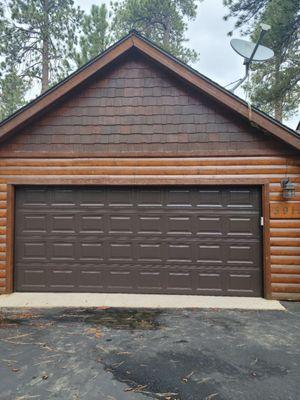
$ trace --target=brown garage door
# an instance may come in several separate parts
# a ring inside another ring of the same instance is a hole
[[[179,187],[175,186],[159,187],[47,187],[18,187],[16,195],[15,244],[15,291],[109,292],[146,293],[172,293],[253,296],[262,296],[262,270],[260,214],[260,189],[255,187]]]

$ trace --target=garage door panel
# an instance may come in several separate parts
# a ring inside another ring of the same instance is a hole
[[[258,266],[260,262],[260,258],[259,243],[240,244],[236,243],[235,244],[231,244],[227,246],[227,264],[230,264]]]
[[[239,207],[252,209],[256,206],[253,202],[253,191],[249,190],[245,190],[238,189],[240,190],[235,190],[229,189],[226,203],[227,207],[234,208],[239,208]]]
[[[104,259],[104,248],[103,243],[96,242],[96,243],[87,242],[83,242],[78,244],[79,259],[83,261],[88,261],[86,262],[95,261],[103,261]]]
[[[73,241],[57,242],[55,240],[42,242],[37,239],[33,240],[29,243],[20,243],[17,255],[19,262],[24,261],[33,262],[37,259],[44,260],[64,260],[65,263],[81,262],[83,266],[85,262],[92,260],[99,261],[113,261],[117,260],[120,263],[135,262],[137,265],[149,262],[157,262],[166,263],[170,265],[180,263],[187,263],[196,266],[202,265],[209,266],[218,264],[226,267],[226,265],[253,266],[259,268],[260,262],[260,253],[258,244],[216,243],[200,244],[196,242],[187,243],[183,242],[174,243],[170,242],[137,240],[130,242],[123,240],[113,242],[108,240],[94,242],[94,238],[85,238],[78,243]]]
[[[168,207],[189,208],[193,207],[193,203],[191,194],[191,190],[189,190],[184,188],[182,189],[167,189],[166,192],[165,198],[166,202],[165,206]]]
[[[171,291],[182,292],[192,292],[193,290],[193,271],[186,270],[178,271],[173,271],[171,270],[167,272],[167,289]]]
[[[226,235],[233,237],[257,237],[257,231],[258,225],[257,214],[253,215],[246,215],[240,216],[236,215],[228,217],[226,221]]]
[[[166,243],[167,261],[166,259],[167,262],[176,263],[192,263],[193,261],[193,247],[192,249],[193,243],[182,242],[176,243],[172,242],[174,243]]]
[[[79,215],[78,218],[78,222],[79,232],[84,234],[88,233],[93,234],[97,234],[104,233],[105,231],[105,223],[103,215],[95,214],[97,215],[92,215],[86,214],[88,215]]]
[[[220,271],[201,271],[203,272],[198,272],[196,275],[196,286],[198,294],[221,294],[224,290],[224,283],[222,280],[222,272]]]
[[[42,242],[37,240],[37,241],[26,242],[20,243],[20,252],[16,255],[25,260],[46,260],[47,258],[47,246],[46,242]]]
[[[212,266],[202,270],[198,269],[190,269],[185,265],[177,265],[176,269],[171,265],[167,265],[165,270],[158,266],[147,266],[147,270],[140,270],[128,265],[123,268],[107,265],[100,268],[96,265],[88,268],[80,268],[76,265],[58,268],[54,265],[46,270],[38,267],[32,268],[19,269],[18,274],[20,280],[19,284],[23,291],[36,291],[35,287],[40,291],[64,291],[71,292],[75,291],[84,292],[87,288],[92,292],[102,291],[113,292],[123,290],[137,293],[145,291],[149,293],[172,293],[213,295],[224,294],[226,288],[226,294],[236,296],[261,296],[260,284],[260,277],[257,271],[247,270],[243,271],[239,269],[231,270],[214,269]]]
[[[75,253],[76,249],[76,243],[64,242],[54,242],[51,247],[50,250],[50,257],[51,259],[57,261],[62,260],[68,260],[73,261],[77,258]]]
[[[108,246],[108,260],[113,262],[117,261],[122,262],[133,262],[134,244],[129,242],[125,243],[123,242],[120,242],[116,243],[109,243]]]
[[[79,290],[83,291],[98,290],[104,289],[106,285],[105,275],[105,271],[95,268],[89,267],[91,268],[88,268],[80,269],[78,273],[78,286]]]
[[[116,207],[120,208],[125,207],[129,207],[130,208],[134,206],[133,193],[133,189],[126,189],[112,188],[109,192],[109,196],[107,196],[107,198],[108,206],[112,207]]]
[[[56,288],[66,289],[71,290],[75,287],[77,271],[76,270],[69,267],[70,268],[57,268],[57,267],[48,273],[48,279],[50,280],[51,284],[51,288],[55,289]]]
[[[109,216],[109,232],[107,233],[118,233],[122,234],[125,233],[130,234],[134,234],[136,230],[135,227],[136,225],[135,220],[135,216],[133,215],[111,215],[113,216]]]
[[[15,278],[15,286],[22,288],[23,291],[45,291],[49,287],[49,283],[47,277],[47,271],[43,268],[24,268],[26,269],[19,268],[17,274]]]
[[[17,214],[16,212],[16,218],[18,221],[18,226],[17,224],[18,232],[16,233],[24,234],[22,235],[27,234],[31,235],[37,233],[35,234],[47,233],[47,216],[45,215],[39,214],[41,215],[35,214],[27,214],[18,212]]]
[[[163,195],[163,191],[160,189],[156,189],[148,188],[150,189],[144,188],[143,188],[137,192],[136,196],[137,206],[142,208],[147,207],[161,208],[163,205],[163,200],[164,202]]]
[[[34,187],[36,188],[22,188],[22,196],[17,196],[16,199],[16,210],[19,210],[23,208],[32,208],[32,206],[37,207],[41,207],[45,208],[50,204],[49,199],[49,191],[45,188],[38,188]]]
[[[223,195],[223,191],[222,190],[210,189],[200,189],[202,190],[197,190],[196,202],[195,203],[196,207],[201,207],[205,209],[216,209],[221,208],[223,203],[224,203]]]
[[[99,189],[93,188],[92,190],[87,188],[86,190],[83,190],[79,192],[78,201],[81,208],[84,207],[91,208],[89,207],[100,209],[104,207],[107,201],[107,197],[106,192],[104,189]]]
[[[125,270],[126,269],[117,269],[113,268],[107,271],[107,285],[108,289],[129,290],[130,292],[133,288],[133,282],[135,282],[135,276],[134,271],[133,271],[129,269]]]
[[[228,284],[228,292],[234,296],[242,295],[246,296],[250,296],[254,294],[258,296],[260,295],[259,287],[261,280],[258,270],[252,270],[242,271],[238,269],[235,271],[230,271],[227,278]]]
[[[157,292],[161,292],[165,289],[164,288],[162,284],[165,280],[163,276],[164,272],[159,269],[157,269],[152,271],[150,270],[140,271],[138,272],[137,281],[137,287],[141,289],[142,290],[148,289],[148,290]]]
[[[138,234],[144,234],[148,235],[152,234],[157,235],[157,234],[161,235],[162,234],[163,222],[163,217],[158,215],[151,215],[153,216],[147,215],[143,216],[138,214],[137,219],[137,228]]]
[[[61,232],[74,232],[78,233],[93,232],[103,233],[105,235],[110,234],[127,233],[135,236],[139,234],[152,235],[150,234],[171,235],[203,235],[205,236],[210,235],[223,237],[228,236],[240,237],[249,236],[256,237],[258,224],[257,213],[247,214],[231,214],[223,213],[223,216],[216,213],[212,215],[200,213],[196,211],[187,212],[173,211],[169,212],[168,215],[160,215],[156,213],[151,213],[138,214],[135,209],[132,212],[112,213],[107,212],[87,211],[78,210],[65,212],[60,210],[55,210],[55,216],[52,208],[41,214],[40,210],[36,212],[24,210],[18,210],[16,214],[18,221],[17,234],[23,235],[44,232],[48,235],[52,233]]]
[[[169,235],[192,235],[193,233],[194,223],[193,219],[194,220],[193,216],[187,215],[173,215],[175,216],[166,217],[167,232],[165,232]]]
[[[131,292],[242,295],[256,296],[261,295],[262,275],[261,259],[260,204],[260,192],[259,188],[231,187],[107,187],[33,187],[18,188],[16,193],[15,264],[15,289],[22,291],[58,291]]]
[[[198,244],[197,247],[197,258],[196,260],[198,264],[202,264],[201,263],[205,265],[210,264],[222,264],[223,262],[223,256],[222,245],[220,244]]]
[[[165,252],[163,248],[163,244],[158,242],[149,243],[141,242],[137,245],[138,249],[137,253],[138,257],[137,258],[139,262],[161,262],[165,259],[164,254]]]
[[[50,194],[50,203],[52,207],[61,207],[65,208],[66,207],[74,206],[77,204],[78,198],[77,200],[78,194],[71,188],[54,188],[52,192]]]
[[[223,221],[221,217],[219,216],[208,216],[202,215],[198,216],[197,214],[196,219],[197,217],[196,225],[197,223],[196,229],[196,233],[197,235],[206,237],[206,235],[219,237],[223,235],[225,231],[225,227],[223,225]]]
[[[76,231],[76,225],[75,216],[73,215],[56,215],[51,218],[51,232],[56,233],[60,233],[58,232],[65,233],[75,233]]]

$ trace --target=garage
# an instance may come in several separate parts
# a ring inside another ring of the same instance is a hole
[[[249,104],[164,51],[136,32],[131,33],[67,78],[0,123],[0,293],[35,292],[47,297],[46,292],[169,294],[258,297],[282,300],[300,300],[300,134]]]
[[[22,291],[104,292],[196,294],[262,296],[262,252],[260,219],[261,213],[260,189],[256,187],[225,187],[174,186],[164,187],[155,186],[121,187],[60,187],[19,187],[16,192],[15,253],[15,290]]]

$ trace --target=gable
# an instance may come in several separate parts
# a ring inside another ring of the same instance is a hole
[[[58,104],[2,144],[0,150],[1,156],[78,156],[137,155],[141,154],[154,155],[263,155],[288,154],[295,152],[291,147],[279,140],[251,126],[248,121],[209,98],[156,64],[133,49],[104,71],[96,75]]]

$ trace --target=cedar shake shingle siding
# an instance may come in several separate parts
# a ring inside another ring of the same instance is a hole
[[[282,153],[282,144],[254,128],[249,128],[249,124],[225,110],[184,83],[179,81],[153,63],[137,55],[121,60],[109,70],[102,74],[61,104],[49,112],[42,118],[22,130],[22,134],[10,140],[0,148],[0,153],[16,155],[20,152],[73,153],[95,153],[125,152],[136,153],[144,152],[151,153],[173,153],[222,154],[238,155],[251,152],[255,154],[270,155]],[[291,149],[285,146],[286,153],[292,153]]]

